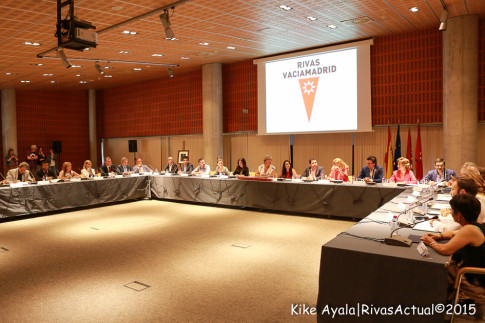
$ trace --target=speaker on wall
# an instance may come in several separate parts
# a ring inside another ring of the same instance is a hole
[[[62,142],[60,141],[53,141],[52,146],[54,153],[62,153]]]
[[[129,147],[129,152],[132,153],[136,153],[137,151],[137,140],[130,140],[128,141]]]

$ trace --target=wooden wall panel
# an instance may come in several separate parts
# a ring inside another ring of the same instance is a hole
[[[17,118],[18,153],[21,161],[25,160],[26,151],[29,150],[32,144],[44,147],[44,151],[52,146],[52,141],[62,141],[62,153],[60,157],[61,163],[67,161],[71,162],[75,170],[82,165],[85,159],[89,157],[89,131],[88,108],[88,95],[87,91],[36,91],[16,90]]]
[[[223,132],[257,131],[257,68],[250,59],[246,61],[223,65],[223,114],[224,118],[223,123]]]
[[[483,19],[479,21],[479,28],[478,59],[478,92],[479,90],[478,97],[478,121],[485,121],[485,20]]]
[[[432,123],[442,123],[442,33],[436,28],[431,29],[375,38],[374,44],[371,48],[372,111],[372,125],[392,124]]]
[[[104,139],[104,156],[112,159],[113,164],[118,165],[121,163],[121,158],[124,157],[128,158],[130,166],[134,166],[134,154],[129,152],[128,144],[128,140],[135,139],[137,140],[137,148],[138,152],[135,154],[136,158],[142,158],[144,164],[148,165],[154,169],[160,170],[162,162],[162,137],[150,137],[146,138],[122,138]]]
[[[174,78],[167,77],[138,83],[99,91],[97,101],[98,119],[101,124],[99,130],[104,138],[151,136],[188,134],[202,133],[202,94],[201,71],[178,75]]]

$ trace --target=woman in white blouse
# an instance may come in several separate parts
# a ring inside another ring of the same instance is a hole
[[[87,178],[96,176],[95,175],[95,171],[92,167],[92,163],[90,160],[86,160],[84,163],[83,168],[81,171],[81,173],[82,177]]]

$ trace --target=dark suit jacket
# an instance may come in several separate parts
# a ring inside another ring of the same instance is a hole
[[[47,174],[44,174],[44,172],[42,168],[36,172],[35,177],[36,181],[41,181],[44,175],[47,177],[51,177],[55,179],[57,178],[57,177],[54,171],[50,168],[48,169]]]
[[[190,174],[192,173],[194,169],[192,164],[190,163],[187,164],[187,168],[185,172],[184,171],[184,164],[182,163],[179,169],[181,172],[182,173]]]
[[[172,171],[171,169],[170,173],[177,173],[178,169],[178,167],[176,163],[173,163],[172,167]],[[165,172],[169,172],[169,168],[170,167],[169,164],[167,164],[164,169]]]
[[[377,165],[375,165],[375,170],[373,175],[372,180],[377,183],[381,183],[384,175],[383,174],[383,168]],[[366,177],[370,178],[370,175],[371,171],[368,166],[364,166],[361,171],[358,177],[360,179],[366,178]]]
[[[316,174],[316,179],[324,179],[325,175],[325,172],[324,167],[318,166],[317,165]],[[309,177],[311,173],[311,166],[310,166],[306,168],[302,174],[301,177]]]
[[[108,176],[110,172],[109,173],[108,168],[104,163],[100,168],[102,176]],[[111,168],[111,172],[118,174],[118,170],[116,166],[112,165],[109,167]]]
[[[424,178],[429,181],[436,181],[438,177],[438,174],[436,170],[432,170],[428,172],[428,173]],[[445,181],[450,181],[452,176],[455,177],[457,177],[456,173],[453,170],[445,168]]]
[[[119,174],[123,174],[124,172],[124,170],[123,165],[119,165],[117,168],[116,173]],[[128,172],[132,172],[133,170],[131,166],[130,165],[126,165],[127,169]]]

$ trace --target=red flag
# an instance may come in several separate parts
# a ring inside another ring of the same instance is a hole
[[[416,160],[415,169],[415,175],[417,179],[417,180],[421,180],[423,177],[423,173],[422,154],[421,142],[420,131],[420,127],[419,122],[417,126],[418,131],[416,147],[416,155],[415,162]]]
[[[384,174],[386,178],[390,178],[392,176],[393,170],[393,153],[391,137],[391,131],[389,123],[388,125],[388,140],[386,148],[385,158],[385,162],[386,166],[384,172]]]
[[[408,131],[407,147],[406,158],[409,160],[411,165],[411,169],[413,168],[412,165],[413,165],[412,152],[412,144],[411,139],[410,128],[409,126]]]

